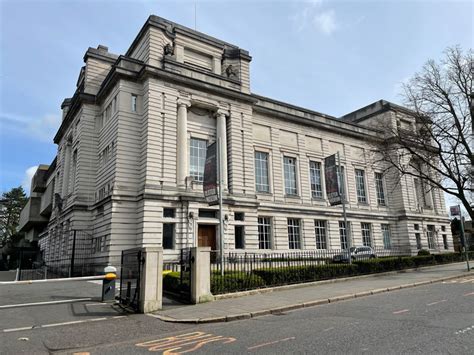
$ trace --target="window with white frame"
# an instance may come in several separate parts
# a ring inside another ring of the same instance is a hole
[[[295,218],[288,218],[287,222],[288,226],[288,233],[289,249],[301,249],[300,227],[300,220]]]
[[[345,224],[344,221],[339,221],[339,229],[340,239],[341,249],[347,249],[348,247],[348,237],[347,239],[348,232]]]
[[[310,172],[311,192],[312,198],[316,198],[321,199],[323,196],[321,178],[321,164],[320,162],[310,161]]]
[[[326,225],[326,221],[319,220],[315,220],[314,222],[315,224],[316,249],[327,249],[327,240]]]
[[[199,182],[203,182],[205,162],[206,158],[207,141],[202,139],[191,138],[190,143],[190,175],[195,181]]]
[[[137,112],[137,99],[138,99],[137,95],[133,94],[131,96],[131,111],[133,112]]]
[[[296,158],[284,156],[284,168],[285,190],[285,194],[288,195],[297,195],[298,193],[297,188],[296,165]]]
[[[365,176],[364,170],[359,169],[355,169],[356,186],[357,198],[358,202],[361,203],[367,203],[366,191],[365,184]]]
[[[430,249],[434,249],[436,248],[435,241],[435,226],[433,225],[427,225],[427,232],[426,232],[428,244],[428,248]]]
[[[364,246],[372,246],[371,233],[371,224],[369,223],[362,222],[361,224],[362,242]]]
[[[259,249],[271,249],[271,218],[267,217],[258,217],[258,231]]]
[[[376,189],[377,201],[378,205],[382,206],[386,206],[385,195],[383,180],[383,174],[381,173],[375,173],[375,179]]]
[[[255,151],[255,175],[256,191],[261,192],[270,193],[268,168],[269,166],[269,154],[264,152]]]
[[[391,236],[390,225],[388,224],[381,224],[382,235],[383,241],[384,249],[391,249],[392,247],[391,240]]]

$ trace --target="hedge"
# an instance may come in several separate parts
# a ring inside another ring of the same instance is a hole
[[[181,277],[180,272],[170,272],[163,276],[163,290],[167,292],[175,293],[179,293],[189,286],[189,279],[187,274],[183,279],[184,286],[181,282]]]
[[[218,273],[213,273],[211,276],[211,294],[218,294],[234,292],[265,287],[265,283],[263,279],[259,276],[255,274],[249,273],[225,272],[224,277]]]
[[[264,268],[253,270],[253,273],[261,277],[267,286],[282,285],[287,284],[298,283],[342,277],[349,276],[357,274],[357,266],[345,264],[331,264],[333,265],[309,266],[300,266],[277,268]]]

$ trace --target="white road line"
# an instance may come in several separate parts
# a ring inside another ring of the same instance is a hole
[[[461,284],[469,282],[474,281],[474,279],[467,279],[460,281]]]
[[[246,350],[250,350],[258,348],[265,346],[271,345],[282,342],[290,340],[294,340],[296,338],[294,337],[288,337],[290,338],[286,338],[274,341],[261,344],[246,348],[248,349]]]
[[[70,303],[87,301],[91,301],[93,299],[91,298],[83,298],[79,299],[71,299],[52,301],[39,302],[31,303],[17,304],[5,305],[1,305],[0,308],[1,309],[15,308],[22,307],[36,306],[49,305],[55,304]]]
[[[12,332],[16,331],[29,330],[33,329],[33,326],[28,326],[30,327],[13,328],[9,329],[4,329],[3,332]]]
[[[18,328],[5,329],[1,330],[5,333],[10,332],[29,330],[43,328],[57,327],[62,326],[79,324],[93,322],[123,318],[127,316],[115,316],[113,317],[107,317],[97,318],[82,320],[73,321],[57,323],[48,324],[35,326],[22,327]]]
[[[469,292],[471,293],[467,293],[462,296],[467,296],[474,295],[474,292]]]
[[[334,327],[330,327],[330,328],[325,329],[322,331],[326,332],[330,330],[334,329]]]
[[[427,304],[427,306],[430,306],[438,304],[444,302],[448,301],[446,300],[441,300],[439,301],[438,301]]]
[[[405,309],[401,310],[392,312],[394,314],[399,314],[409,312],[409,309]]]

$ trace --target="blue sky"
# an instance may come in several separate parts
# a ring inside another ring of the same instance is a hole
[[[51,141],[60,123],[60,105],[63,99],[72,95],[86,49],[101,44],[107,45],[112,53],[124,54],[148,16],[154,14],[193,28],[195,24],[195,2],[197,11],[196,24],[198,30],[249,50],[253,58],[251,65],[251,86],[252,92],[332,115],[339,116],[382,98],[401,103],[399,84],[411,76],[430,58],[438,59],[446,47],[458,44],[465,49],[473,46],[473,4],[469,1],[268,1],[119,1],[0,0],[0,193],[21,184],[28,188],[31,174],[39,163],[49,163],[55,155],[56,147]]]

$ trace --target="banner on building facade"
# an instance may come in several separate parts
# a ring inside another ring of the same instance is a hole
[[[325,176],[326,192],[330,205],[335,206],[333,205],[338,205],[342,203],[342,196],[341,196],[338,182],[337,173],[336,154],[334,154],[325,158]]]
[[[206,201],[211,205],[214,205],[218,203],[217,177],[217,142],[214,142],[207,147],[205,164],[204,173],[203,190]]]
[[[461,212],[460,205],[456,205],[454,206],[450,206],[450,215],[453,216],[461,216]]]

